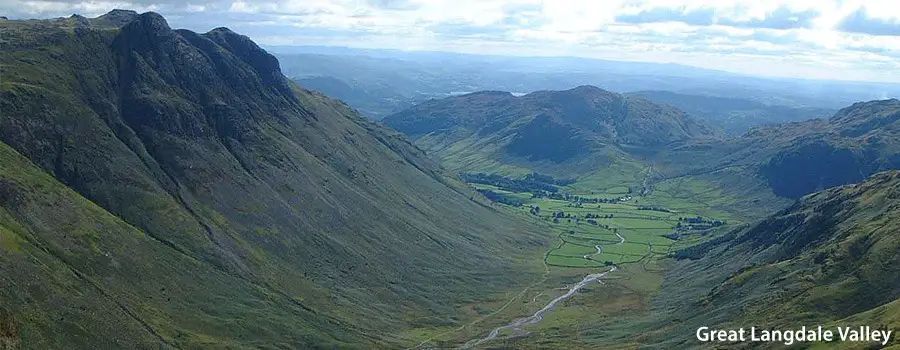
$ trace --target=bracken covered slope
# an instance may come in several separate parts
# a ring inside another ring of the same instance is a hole
[[[516,257],[546,243],[533,227],[492,210],[405,139],[360,117],[345,105],[294,86],[282,76],[277,60],[247,38],[222,27],[204,34],[171,29],[160,15],[117,10],[98,18],[73,17],[50,20],[0,21],[0,234],[0,324],[13,325],[16,341],[27,348],[130,348],[219,346],[238,347],[401,346],[418,342],[398,336],[406,329],[459,322],[456,306],[527,283],[534,276],[513,264]]]
[[[900,171],[877,173],[860,184],[838,187],[806,196],[790,207],[754,224],[678,253],[684,259],[667,272],[662,291],[654,302],[655,317],[667,320],[644,341],[678,347],[697,343],[691,338],[698,326],[725,328],[757,326],[767,328],[783,329],[832,324],[842,326],[900,327],[897,318],[883,312],[896,309],[900,291],[900,238],[897,234],[900,222]]]

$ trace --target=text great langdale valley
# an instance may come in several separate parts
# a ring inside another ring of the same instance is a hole
[[[697,329],[696,336],[699,341],[705,342],[779,342],[790,346],[796,342],[830,342],[834,341],[849,342],[875,342],[885,345],[889,342],[893,331],[874,329],[868,326],[852,327],[838,327],[833,330],[824,328],[820,326],[809,328],[805,326],[798,329],[785,330],[763,329],[752,327],[748,330],[744,328],[715,330],[708,327],[701,327]]]

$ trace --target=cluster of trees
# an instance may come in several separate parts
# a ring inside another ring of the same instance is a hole
[[[532,206],[530,209],[530,213],[533,215],[538,216],[540,215],[540,207],[538,206]]]
[[[558,211],[552,216],[555,218],[572,218],[572,215],[564,212],[565,211]]]
[[[521,207],[523,205],[522,201],[515,198],[511,198],[499,193],[489,190],[477,190],[482,194],[491,201],[513,206],[517,207]]]
[[[583,218],[590,219],[597,219],[602,218],[606,219],[613,218],[615,214],[604,214],[606,215],[587,213]],[[553,217],[558,218],[578,218],[578,216],[567,213],[561,210],[559,210],[553,214]]]
[[[560,219],[567,219],[571,221],[573,219],[577,222],[582,220],[576,216],[573,216],[569,214],[565,214],[562,212],[557,212],[552,216],[554,223],[558,223]],[[596,226],[601,226],[606,229],[610,229],[609,225],[601,225],[595,218],[601,218],[600,214],[595,216],[587,216],[585,221],[589,224]],[[603,218],[612,217],[611,216],[602,216]]]
[[[576,179],[572,178],[564,179],[555,179],[551,176],[547,175],[543,175],[536,172],[524,176],[522,180],[531,181],[542,183],[551,184],[559,186],[567,186],[575,183]]]
[[[700,216],[694,217],[679,217],[679,221],[676,226],[676,229],[701,230],[715,227],[719,227],[724,225],[727,223],[724,221],[704,218]]]
[[[681,233],[677,231],[664,235],[662,236],[664,237],[673,240],[679,240],[681,236]]]
[[[607,229],[609,229],[609,225],[602,225],[595,219],[609,219],[614,217],[614,214],[606,214],[606,215],[587,213],[584,217],[587,223],[597,226],[603,226]],[[559,223],[561,219],[574,220],[577,222],[580,222],[582,218],[560,210],[555,212],[550,216],[553,220],[554,223]],[[534,215],[538,215],[540,211],[539,207],[532,207],[531,212]]]
[[[637,210],[647,210],[651,211],[668,212],[672,212],[669,210],[661,207],[641,206],[637,208],[639,209]]]
[[[497,174],[479,173],[460,173],[459,175],[462,180],[471,183],[490,185],[513,192],[527,192],[544,194],[545,193],[556,193],[560,190],[556,186],[556,181],[550,178],[551,182],[545,182],[546,178],[542,177],[537,178],[533,176],[529,175],[519,179],[508,178]]]
[[[532,198],[547,198],[557,200],[561,200],[579,204],[619,203],[619,202],[629,200],[631,197],[607,198],[592,198],[575,195],[560,193],[549,193],[533,192]]]

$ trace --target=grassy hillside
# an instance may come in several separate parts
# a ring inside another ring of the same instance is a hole
[[[689,175],[696,176],[732,169],[744,176],[750,175],[770,188],[779,197],[798,198],[806,194],[836,186],[861,181],[875,172],[900,168],[900,146],[897,142],[900,125],[900,101],[894,99],[858,103],[841,110],[829,119],[818,119],[802,122],[788,123],[757,128],[738,138],[731,139],[698,141],[663,152],[656,157],[656,165],[669,177]]]
[[[541,267],[518,266],[519,259],[539,254],[548,239],[538,226],[512,218],[484,204],[483,200],[400,136],[361,117],[345,105],[294,86],[281,74],[277,60],[246,38],[222,27],[203,34],[171,29],[159,14],[115,11],[94,20],[76,16],[48,21],[0,21],[2,87],[0,93],[3,192],[0,214],[4,281],[0,288],[3,305],[25,348],[52,348],[68,342],[130,348],[167,344],[177,347],[255,347],[264,344],[291,346],[398,346],[417,343],[408,330],[453,325],[474,317],[459,310],[458,305],[495,298],[532,281]]]
[[[753,324],[775,327],[824,324],[859,325],[868,320],[872,326],[883,325],[896,329],[900,325],[895,317],[884,314],[884,310],[893,308],[900,295],[900,261],[896,253],[900,242],[896,234],[900,212],[900,171],[877,174],[863,183],[835,188],[805,197],[794,205],[764,220],[704,244],[683,251],[676,255],[686,258],[668,272],[662,292],[654,303],[656,313],[679,320],[647,338],[677,347],[689,344],[692,331],[700,324],[712,327]]]
[[[654,104],[644,99],[619,95],[588,85],[565,91],[541,91],[518,97],[506,92],[481,92],[425,102],[405,111],[387,117],[382,121],[387,125],[410,136],[420,147],[442,159],[447,167],[453,170],[480,171],[499,171],[510,174],[536,171],[567,177],[591,174],[597,169],[611,166],[623,158],[627,161],[633,157],[627,152],[640,153],[696,137],[703,138],[716,136],[714,132],[704,125],[684,117],[683,113],[671,107]]]
[[[25,349],[84,348],[217,346],[250,347],[269,343],[298,346],[364,344],[371,342],[350,325],[311,309],[305,299],[310,292],[287,292],[265,281],[232,274],[174,247],[108,212],[65,186],[4,144],[0,144],[0,202],[0,250],[0,270],[5,281],[0,291],[3,313],[18,330],[17,340]]]

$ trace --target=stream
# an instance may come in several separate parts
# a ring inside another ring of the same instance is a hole
[[[560,302],[572,297],[580,289],[595,281],[598,281],[609,273],[618,269],[614,266],[609,270],[601,273],[591,274],[584,277],[582,281],[573,286],[564,294],[552,300],[545,306],[528,317],[518,319],[506,325],[494,329],[484,338],[471,340],[461,347],[464,349],[473,347],[497,338],[501,331],[510,329],[515,331],[518,335],[520,333],[527,334],[527,332],[522,331],[520,327],[528,325],[538,324],[543,320],[543,316],[548,313]]]

